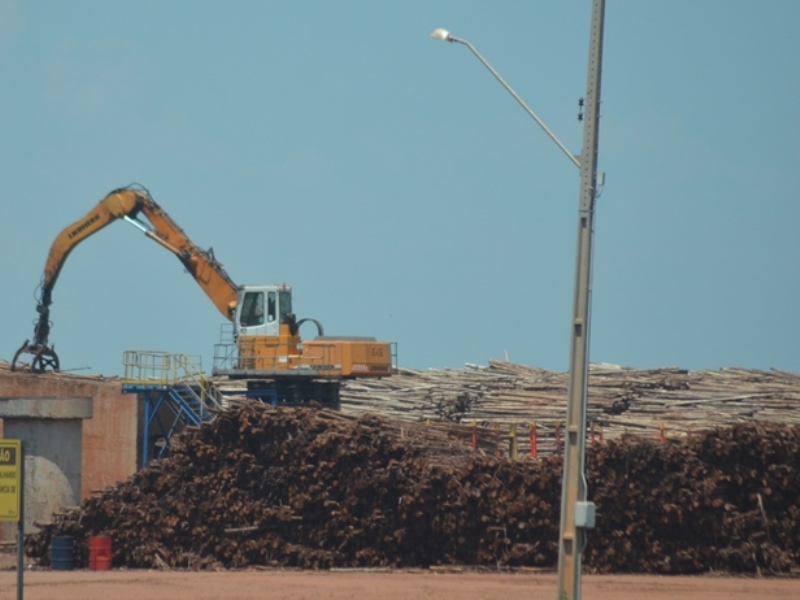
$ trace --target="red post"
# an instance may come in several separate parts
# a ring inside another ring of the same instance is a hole
[[[531,458],[538,458],[538,445],[537,426],[535,420],[531,422],[530,431],[530,454]]]
[[[475,420],[473,420],[472,425],[472,448],[473,450],[477,450],[478,444],[477,445],[478,440],[477,431],[477,424]]]

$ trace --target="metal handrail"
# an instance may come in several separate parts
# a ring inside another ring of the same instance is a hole
[[[158,385],[169,386],[184,385],[201,407],[201,411],[221,408],[221,404],[213,387],[205,376],[202,370],[202,356],[179,353],[174,354],[162,351],[138,351],[130,350],[124,352],[123,359],[124,371],[123,384],[132,385]],[[194,387],[200,388],[199,395]]]

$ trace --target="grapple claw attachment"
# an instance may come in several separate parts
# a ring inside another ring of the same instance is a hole
[[[21,356],[27,354],[34,355],[30,362],[30,370],[35,373],[43,373],[47,371],[58,371],[60,367],[59,360],[57,355],[53,348],[40,344],[30,344],[28,339],[15,353],[11,368],[12,371],[20,370],[26,364],[20,361]]]

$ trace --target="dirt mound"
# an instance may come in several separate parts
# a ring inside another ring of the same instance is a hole
[[[554,566],[557,561],[561,468],[558,456],[535,461],[513,461],[477,452],[431,427],[370,416],[356,418],[325,410],[275,409],[255,403],[245,403],[221,414],[214,422],[182,434],[170,458],[161,460],[58,519],[27,540],[27,553],[46,565],[52,535],[74,536],[77,566],[87,565],[89,536],[108,535],[113,539],[113,565],[144,568],[239,568],[252,565],[291,566],[307,568],[445,565],[449,564]],[[696,573],[710,570],[784,572],[797,569],[800,557],[800,510],[795,505],[800,493],[800,433],[797,428],[763,425],[711,431],[687,443],[658,443],[624,440],[591,448],[587,462],[590,496],[597,504],[598,526],[592,533],[583,564],[598,572]]]

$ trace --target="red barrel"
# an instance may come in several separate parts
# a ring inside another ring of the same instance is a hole
[[[107,536],[96,536],[89,538],[89,569],[93,571],[103,571],[111,569],[112,557],[112,549],[111,538]]]

